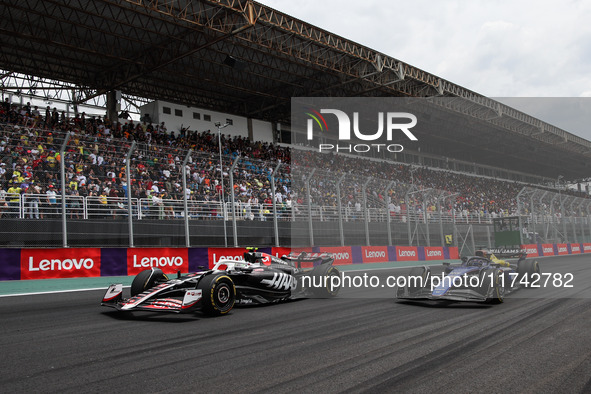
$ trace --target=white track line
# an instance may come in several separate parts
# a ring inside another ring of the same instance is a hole
[[[107,285],[107,287],[93,288],[76,289],[64,290],[46,291],[40,292],[22,293],[14,294],[6,294],[0,295],[0,298],[9,297],[37,295],[55,294],[64,293],[79,292],[88,291],[92,291],[101,290],[106,291],[108,287]],[[124,286],[124,288],[128,288],[131,286]]]

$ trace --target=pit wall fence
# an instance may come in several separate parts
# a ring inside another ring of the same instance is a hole
[[[210,268],[222,259],[242,260],[247,248],[214,248],[200,247],[196,248],[69,248],[47,249],[0,249],[0,281],[69,278],[122,276],[135,275],[141,271],[153,267],[161,268],[165,273],[190,272]],[[293,251],[299,252],[303,251],[312,255],[324,252],[332,253],[335,258],[335,265],[352,265],[370,263],[454,260],[459,258],[458,247],[383,246],[352,246],[348,247],[315,247],[294,249],[282,247],[259,248],[258,251],[281,257]],[[554,256],[587,253],[591,253],[591,243],[565,244],[527,244],[520,247],[528,252],[528,257]],[[307,265],[312,267],[314,262]]]

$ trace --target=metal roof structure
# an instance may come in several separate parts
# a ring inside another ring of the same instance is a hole
[[[73,103],[84,103],[115,90],[134,97],[167,101],[275,122],[289,122],[291,97],[324,96],[336,97],[381,96],[419,97],[446,98],[441,108],[463,114],[478,122],[468,122],[461,128],[450,128],[445,135],[434,135],[420,147],[423,152],[507,168],[552,178],[562,175],[570,179],[590,177],[591,142],[384,54],[250,0],[0,0],[0,34],[2,45],[0,68],[8,71],[3,80],[13,73],[29,74],[33,85],[49,80],[61,81],[66,89],[71,89]]]

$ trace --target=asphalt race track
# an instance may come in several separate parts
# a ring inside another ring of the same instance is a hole
[[[502,305],[402,303],[383,295],[394,294],[394,289],[344,289],[336,299],[311,299],[262,307],[238,307],[229,316],[210,318],[199,315],[168,315],[145,313],[126,315],[98,306],[104,291],[95,291],[0,298],[2,341],[0,384],[3,392],[232,392],[324,392],[359,391],[435,392],[582,392],[591,390],[591,285],[591,259],[588,255],[540,259],[542,272],[574,273],[574,289],[527,289],[508,297]],[[370,271],[381,278],[406,273],[407,269]]]

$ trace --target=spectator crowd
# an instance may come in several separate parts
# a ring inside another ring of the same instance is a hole
[[[350,175],[342,184],[341,204],[357,209],[362,198],[362,183],[369,178],[395,182],[389,190],[376,186],[367,188],[369,206],[389,206],[393,211],[406,209],[405,193],[411,188],[442,191],[457,194],[444,201],[446,210],[474,214],[500,216],[512,214],[516,208],[516,195],[524,185],[520,183],[385,161],[371,161],[338,154],[320,154],[310,151],[294,151],[276,144],[252,141],[240,136],[221,135],[223,166],[219,163],[218,135],[209,131],[168,131],[165,125],[131,121],[112,122],[106,118],[91,116],[82,113],[72,118],[49,107],[42,110],[28,103],[22,106],[11,103],[6,99],[0,108],[0,205],[5,216],[17,205],[21,195],[27,194],[30,205],[29,218],[41,218],[38,206],[57,207],[57,196],[61,195],[60,161],[64,160],[66,180],[66,196],[94,198],[99,205],[125,198],[130,190],[133,197],[148,200],[157,205],[166,200],[180,201],[186,196],[191,201],[205,203],[231,199],[230,169],[236,158],[241,157],[232,173],[235,199],[243,206],[246,217],[262,216],[261,206],[272,205],[271,175],[281,161],[280,170],[275,174],[276,202],[281,213],[306,202],[304,187],[307,171],[299,178],[291,174],[292,166],[322,168],[324,175],[310,179],[310,194],[313,205],[334,207],[338,204],[336,192],[337,172]],[[408,203],[419,209],[433,209],[436,201],[434,193],[427,199],[417,192]],[[130,181],[126,175],[126,157],[134,141],[136,149],[131,156]],[[182,165],[190,151],[186,169],[186,190],[182,187]],[[70,135],[63,157],[59,154],[68,131]],[[212,203],[212,215],[219,215]]]

